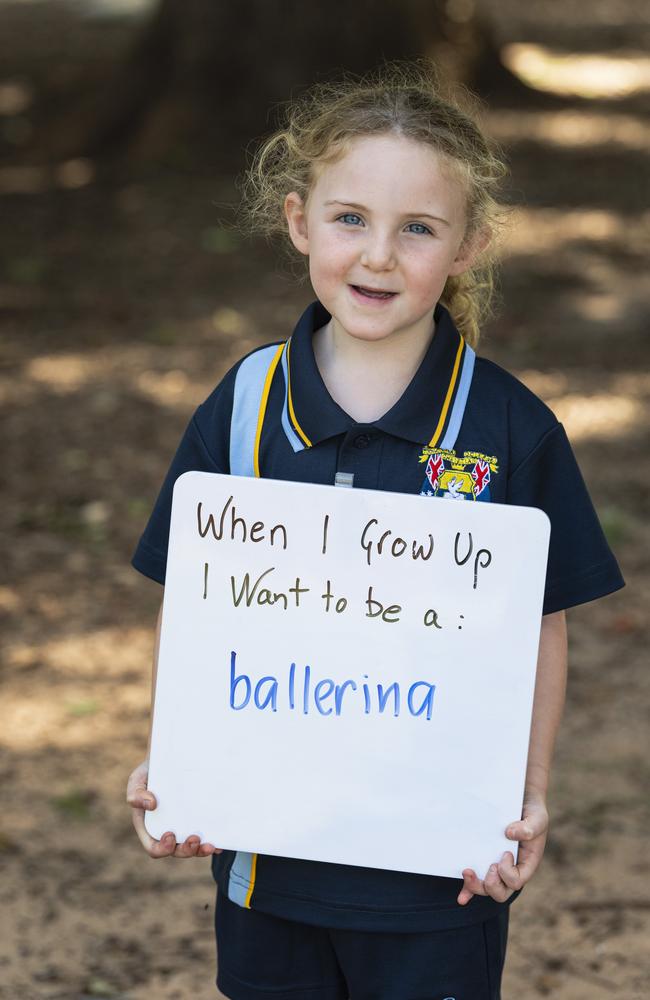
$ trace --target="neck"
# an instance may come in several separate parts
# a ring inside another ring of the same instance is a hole
[[[321,376],[332,398],[357,422],[372,422],[378,419],[398,401],[413,378],[425,355],[435,331],[433,318],[428,326],[419,331],[409,330],[402,335],[398,332],[381,341],[365,341],[349,336],[333,319],[313,335],[313,347],[316,360]]]

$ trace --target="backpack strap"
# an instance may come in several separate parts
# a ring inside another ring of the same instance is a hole
[[[281,356],[282,367],[285,383],[285,396],[282,414],[282,425],[286,436],[295,453],[307,447],[311,447],[311,442],[299,424],[294,411],[291,395],[291,387],[289,371],[291,338],[287,342]]]
[[[457,389],[445,433],[439,447],[443,450],[453,450],[460,430],[472,380],[476,355],[472,348],[464,341],[464,349]]]
[[[263,348],[251,354],[242,361],[236,374],[231,417],[230,436],[230,473],[236,475],[260,477],[259,451],[262,429],[272,380],[285,345],[281,344]]]
[[[244,908],[251,909],[251,898],[255,885],[257,861],[258,854],[246,852],[236,852],[232,862],[228,879],[227,895],[231,901]]]
[[[285,347],[281,344],[267,347],[255,352],[244,359],[238,369],[235,380],[230,430],[230,474],[260,478],[259,455],[260,441],[272,379]],[[250,908],[256,877],[257,854],[246,852],[235,852],[228,879],[227,894],[230,900],[244,908]]]

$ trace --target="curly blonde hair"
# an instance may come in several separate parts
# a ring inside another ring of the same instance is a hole
[[[316,84],[301,96],[281,106],[282,126],[262,143],[254,155],[241,183],[240,225],[250,232],[283,238],[291,250],[283,204],[287,193],[295,190],[306,203],[320,167],[343,156],[348,144],[359,136],[393,134],[427,144],[448,161],[464,185],[467,198],[465,241],[480,233],[489,235],[489,240],[468,271],[447,279],[441,298],[467,342],[473,347],[478,343],[480,327],[490,313],[495,284],[496,240],[506,214],[497,197],[500,182],[507,169],[494,143],[485,138],[476,121],[480,109],[478,100],[462,87],[442,86],[432,66],[424,61],[390,63],[361,78],[347,74],[337,81]]]

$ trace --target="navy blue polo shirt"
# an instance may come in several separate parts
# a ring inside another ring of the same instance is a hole
[[[598,598],[625,585],[606,541],[563,428],[548,407],[512,375],[487,359],[477,357],[463,419],[453,448],[439,446],[456,388],[461,340],[448,312],[439,304],[435,310],[436,331],[422,363],[400,399],[378,421],[359,424],[332,399],[320,375],[313,352],[311,335],[331,318],[318,301],[304,311],[291,338],[287,380],[278,364],[271,384],[259,451],[262,477],[334,485],[336,473],[352,473],[354,487],[420,494],[426,503],[440,498],[479,502],[498,502],[542,508],[551,520],[551,535],[543,611],[547,614]],[[258,855],[245,894],[250,907],[290,919],[332,927],[388,931],[425,931],[459,926],[493,917],[504,906],[487,897],[474,897],[465,908],[456,904],[460,880]],[[195,412],[182,439],[132,561],[135,569],[164,584],[173,483],[186,470],[229,473],[230,427],[237,363]],[[235,851],[213,856],[213,873],[221,888],[228,893]],[[281,422],[289,420],[294,438],[302,445],[296,450]]]

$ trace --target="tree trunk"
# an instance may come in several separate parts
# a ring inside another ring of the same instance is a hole
[[[109,82],[103,95],[93,105],[93,119],[74,154],[95,157],[129,154],[153,159],[186,145],[199,150],[206,160],[240,165],[245,142],[273,128],[269,110],[311,83],[347,71],[360,74],[385,60],[428,56],[441,65],[442,71],[476,87],[488,98],[510,92],[514,98],[525,88],[501,63],[489,26],[475,14],[463,20],[452,20],[444,0],[336,0],[311,4],[288,0],[161,0],[144,26],[119,76]]]

